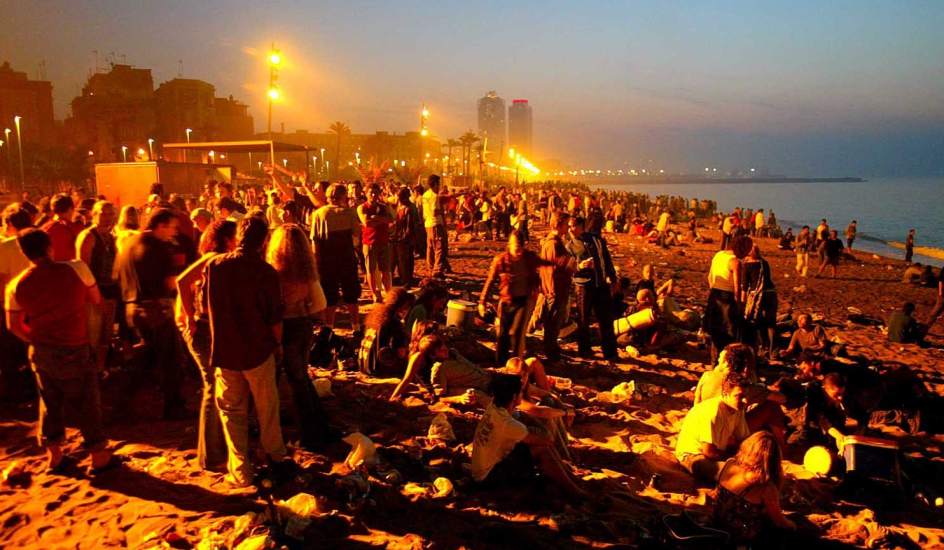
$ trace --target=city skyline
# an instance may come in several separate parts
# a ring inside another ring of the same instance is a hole
[[[730,168],[762,165],[774,172],[802,175],[923,175],[944,173],[944,87],[940,59],[944,58],[944,42],[933,24],[944,16],[944,4],[915,1],[902,4],[838,2],[825,7],[808,2],[771,2],[762,13],[744,1],[686,8],[639,3],[617,6],[592,1],[578,6],[561,3],[488,4],[497,16],[484,22],[467,6],[450,2],[434,5],[411,2],[396,6],[328,2],[311,8],[290,3],[270,6],[214,1],[195,6],[180,2],[134,7],[111,1],[86,2],[41,1],[8,5],[0,30],[0,49],[15,69],[35,77],[41,61],[53,85],[56,119],[66,119],[65,108],[87,78],[96,50],[102,67],[111,50],[125,55],[114,60],[153,70],[155,84],[180,76],[213,83],[219,95],[247,103],[258,129],[265,118],[265,54],[273,40],[284,53],[287,65],[279,77],[286,99],[276,107],[274,126],[323,132],[333,120],[343,120],[359,132],[414,130],[417,111],[425,102],[432,112],[430,127],[442,139],[477,127],[474,101],[486,90],[498,89],[539,102],[541,115],[535,122],[535,158],[557,158],[572,166],[660,165],[674,171],[693,171],[706,164]]]

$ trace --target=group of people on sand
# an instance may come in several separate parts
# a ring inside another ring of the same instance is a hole
[[[223,472],[234,487],[251,486],[259,464],[289,465],[293,446],[318,451],[340,438],[312,384],[308,366],[323,359],[322,341],[347,339],[356,365],[365,375],[399,379],[389,399],[400,400],[415,387],[427,400],[480,410],[469,459],[471,479],[484,486],[505,486],[541,473],[572,498],[589,498],[572,471],[568,432],[576,410],[558,393],[546,370],[566,372],[572,360],[560,347],[572,323],[579,358],[592,358],[597,345],[603,361],[620,362],[620,347],[658,353],[699,332],[708,344],[713,369],[703,374],[675,446],[679,465],[699,480],[717,484],[715,520],[744,539],[755,536],[763,520],[791,529],[778,503],[785,478],[780,460],[791,431],[784,410],[796,388],[763,387],[757,373],[757,358],[796,357],[803,401],[811,407],[809,423],[842,447],[848,380],[829,363],[844,353],[809,316],[799,315],[788,347],[778,353],[778,301],[775,276],[759,245],[778,228],[774,213],[739,211],[719,218],[722,249],[711,260],[704,316],[679,306],[673,298],[674,280],[657,281],[653,265],[644,266],[635,285],[613,258],[614,234],[628,234],[662,246],[708,240],[698,232],[698,221],[716,215],[714,202],[609,191],[592,192],[585,186],[555,182],[447,190],[436,174],[421,182],[309,182],[276,166],[264,184],[236,189],[230,183],[210,181],[198,197],[169,195],[156,183],[147,204],[120,206],[75,190],[32,202],[27,195],[3,209],[0,248],[0,281],[5,287],[2,371],[4,396],[25,396],[34,388],[41,402],[38,435],[52,472],[69,465],[63,449],[67,419],[78,425],[95,474],[121,463],[109,450],[99,386],[102,371],[120,364],[131,374],[113,407],[116,416],[132,417],[137,393],[159,387],[165,420],[191,419],[190,398],[197,398],[197,462],[202,469]],[[450,346],[451,334],[439,325],[450,296],[450,228],[456,240],[501,239],[508,244],[489,264],[476,307],[481,318],[495,320],[494,369],[472,362]],[[820,273],[844,247],[824,221],[812,237],[807,226],[796,238],[797,271],[806,274],[810,250],[824,250]],[[285,445],[277,380],[286,379],[297,443]],[[539,327],[543,330],[540,360],[525,338]],[[338,307],[346,314],[348,337],[335,333]],[[259,452],[250,451],[251,415],[257,419]],[[365,289],[372,306],[363,321],[359,309]],[[186,379],[199,381],[200,396],[186,394]],[[672,220],[689,224],[688,236],[671,228]],[[27,362],[35,375],[31,384],[21,376]],[[942,310],[941,286],[932,323]],[[537,228],[547,230],[534,246]]]

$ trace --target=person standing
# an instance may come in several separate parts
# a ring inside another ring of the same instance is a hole
[[[275,374],[276,365],[282,355],[282,293],[277,271],[263,259],[263,250],[268,231],[264,220],[250,216],[240,221],[237,230],[237,249],[233,252],[216,256],[208,260],[205,270],[207,300],[211,333],[210,364],[215,367],[217,403],[228,450],[228,481],[237,486],[247,486],[253,481],[253,471],[249,456],[249,405],[251,396],[259,422],[261,446],[272,461],[281,461],[287,454],[280,427],[278,393]]]
[[[427,236],[426,260],[430,276],[443,277],[448,269],[448,248],[447,235],[442,198],[440,194],[440,176],[433,174],[428,177],[428,188],[422,196],[423,214],[424,224]]]
[[[117,212],[111,203],[104,201],[97,201],[92,210],[92,224],[81,232],[76,241],[76,256],[90,268],[103,299],[103,311],[101,339],[93,344],[99,369],[104,367],[111,337],[120,293],[120,286],[115,279],[114,270],[117,253],[116,241],[112,232],[117,219]]]
[[[914,252],[916,230],[912,228],[909,231],[905,243],[905,262],[911,264]]]
[[[30,346],[29,355],[40,395],[38,440],[47,452],[49,469],[54,470],[61,464],[63,457],[62,443],[65,438],[66,410],[78,424],[83,438],[83,446],[92,454],[92,472],[109,466],[112,457],[103,428],[97,370],[91,355],[91,344],[97,341],[102,300],[93,276],[86,265],[79,261],[57,262],[52,259],[52,241],[44,231],[26,228],[17,237],[18,245],[31,264],[7,285],[5,295],[6,324],[11,332]]]
[[[738,341],[742,333],[743,318],[741,313],[742,295],[741,291],[742,261],[750,252],[754,244],[750,237],[740,236],[733,240],[731,249],[717,252],[712,259],[708,274],[709,292],[703,323],[703,330],[708,334],[710,341],[712,362],[716,362],[718,355],[728,344]]]
[[[174,240],[178,230],[178,218],[171,209],[161,208],[152,212],[145,231],[133,237],[127,244],[128,248],[116,261],[123,301],[126,305],[126,316],[128,324],[139,332],[145,344],[148,367],[157,370],[164,399],[164,415],[166,419],[178,418],[183,414],[184,400],[181,393],[180,371],[177,362],[177,336],[174,318],[174,304],[176,293],[176,277],[179,271],[175,266]],[[136,380],[132,391],[139,388]]]
[[[804,225],[797,236],[795,244],[796,256],[796,263],[795,270],[800,276],[805,277],[808,275],[809,263],[809,253],[812,246],[812,237],[809,225]]]
[[[551,230],[542,242],[541,251],[541,258],[553,265],[540,268],[541,285],[545,300],[543,321],[544,329],[543,341],[545,354],[549,361],[560,361],[561,353],[558,338],[561,326],[566,322],[569,311],[570,292],[577,263],[567,250],[564,240],[570,217],[566,212],[556,211],[550,217]]]
[[[827,266],[830,268],[832,278],[836,278],[839,263],[844,249],[842,241],[839,239],[837,230],[831,230],[826,240],[821,243],[820,248],[820,254],[822,261],[815,277],[820,277]]]
[[[27,361],[27,348],[21,340],[11,333],[5,323],[0,322],[0,398],[20,399],[31,394],[30,389],[34,376],[26,370]],[[16,237],[18,232],[31,227],[32,217],[22,203],[12,203],[5,208],[0,216],[2,224],[2,237],[0,237],[0,289],[6,288],[7,283],[30,266],[30,262],[18,245]]]
[[[319,278],[327,303],[323,318],[328,327],[333,328],[335,320],[335,313],[338,302],[342,301],[348,311],[352,328],[356,331],[360,331],[360,320],[358,310],[358,302],[361,292],[361,283],[359,278],[357,258],[354,243],[355,236],[360,233],[361,228],[354,210],[348,207],[348,192],[345,186],[338,184],[332,184],[327,191],[328,204],[315,211],[312,217],[311,234],[318,268]]]
[[[202,383],[202,394],[199,417],[197,448],[197,462],[204,470],[215,470],[226,466],[227,451],[216,401],[216,384],[215,369],[210,362],[210,349],[211,335],[206,301],[204,269],[208,260],[219,254],[231,253],[236,247],[236,223],[230,220],[218,220],[204,229],[199,246],[200,257],[176,279],[178,293],[176,313],[176,320],[182,336],[201,375]]]
[[[503,364],[511,355],[524,358],[527,327],[534,304],[535,294],[541,283],[536,270],[543,266],[554,266],[551,262],[543,260],[532,251],[525,249],[521,235],[515,231],[509,237],[507,251],[496,255],[493,260],[480,295],[478,309],[483,317],[492,284],[497,278],[499,285],[500,296],[498,305],[496,359],[498,364]]]
[[[394,229],[391,237],[392,243],[392,249],[400,285],[409,288],[414,286],[414,257],[416,250],[418,219],[419,215],[415,206],[410,200],[411,193],[408,187],[401,187],[397,193],[396,199]]]
[[[580,217],[572,217],[569,223],[571,239],[567,246],[569,253],[575,258],[578,268],[574,278],[576,291],[578,352],[583,358],[592,356],[590,323],[592,316],[596,317],[600,332],[602,353],[606,360],[614,360],[618,358],[616,339],[613,327],[613,309],[611,289],[619,283],[606,243],[596,231],[601,224],[599,218],[588,227],[586,221]]]
[[[857,220],[852,220],[846,229],[846,248],[851,252],[853,249],[853,244],[856,238],[857,234]]]
[[[40,228],[46,232],[52,243],[53,249],[52,260],[57,261],[67,261],[75,258],[75,245],[77,237],[83,228],[81,223],[74,221],[75,215],[75,205],[72,198],[68,194],[60,193],[53,197],[50,203],[54,217]]]
[[[380,303],[383,299],[383,294],[393,288],[392,279],[390,244],[390,227],[395,222],[389,207],[382,199],[382,190],[379,184],[373,183],[367,187],[367,201],[357,207],[357,213],[363,228],[362,233],[362,243],[365,260],[365,268],[368,285],[374,296],[374,303]]]
[[[266,252],[266,260],[278,273],[284,310],[283,317],[283,346],[284,352],[280,367],[287,377],[291,391],[295,421],[300,432],[302,446],[311,450],[319,449],[332,438],[327,416],[315,391],[308,373],[308,359],[314,338],[315,316],[325,309],[327,303],[319,281],[317,267],[311,245],[300,227],[293,224],[285,224],[273,231]]]

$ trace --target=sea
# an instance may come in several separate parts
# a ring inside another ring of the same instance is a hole
[[[910,228],[916,229],[915,261],[940,267],[944,264],[944,177],[932,178],[871,178],[861,182],[757,183],[605,183],[594,186],[602,189],[629,190],[654,196],[665,195],[714,200],[724,212],[740,207],[773,211],[781,227],[790,226],[796,230],[803,225],[816,226],[822,218],[826,218],[831,228],[837,229],[843,241],[845,229],[851,220],[857,220],[858,235],[853,248],[892,258],[904,258],[904,241]]]

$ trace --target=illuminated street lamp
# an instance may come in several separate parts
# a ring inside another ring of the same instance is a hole
[[[23,119],[18,114],[14,119],[17,136],[20,170],[21,190],[25,188],[25,172],[23,160],[21,129],[20,121]]]
[[[215,151],[211,150],[208,153],[208,157],[210,165],[211,164],[214,162],[215,158]]]
[[[127,162],[127,153],[128,147],[123,145],[121,147],[123,162]]]
[[[4,129],[5,141],[7,145],[8,166],[11,173],[13,169],[13,161],[11,144],[10,135],[12,131],[9,127]]]
[[[153,146],[155,141],[152,137],[147,140],[148,141],[149,155],[149,160],[152,161],[154,160],[154,150]]]
[[[145,153],[145,151],[144,149],[139,147],[139,148],[137,151],[137,156],[139,157],[143,157]]]
[[[288,160],[287,158],[283,158],[282,160],[283,166],[287,168]]]
[[[191,128],[186,128],[185,133],[186,131],[186,140],[188,144],[191,142],[191,135],[193,131]]]
[[[274,145],[272,142],[272,115],[273,103],[281,98],[281,94],[276,85],[278,74],[278,68],[281,64],[283,60],[280,51],[275,48],[274,42],[267,58],[270,68],[270,73],[269,86],[267,91],[268,101],[267,131],[270,144],[270,165],[274,165]]]

